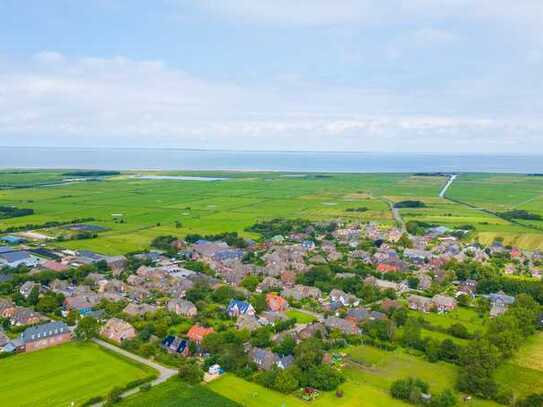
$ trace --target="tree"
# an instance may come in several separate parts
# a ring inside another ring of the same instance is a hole
[[[36,305],[36,310],[40,312],[46,313],[50,313],[55,311],[58,307],[59,306],[57,301],[54,295],[45,295],[39,299],[37,304]]]
[[[110,392],[107,397],[107,398],[108,403],[114,404],[120,402],[122,398],[123,389],[119,387],[114,387]]]
[[[249,275],[243,279],[240,284],[241,287],[243,287],[252,292],[254,292],[256,288],[260,282],[259,278],[253,275]]]
[[[184,380],[188,383],[193,385],[198,384],[203,380],[204,374],[203,370],[194,362],[185,361],[180,365],[178,373],[180,378]]]
[[[456,406],[457,402],[457,398],[451,390],[447,389],[442,392],[442,393],[435,395],[432,399],[430,403],[430,407],[451,407]]]
[[[403,326],[406,322],[408,317],[408,312],[406,308],[405,307],[401,307],[394,310],[391,317],[398,327],[399,327]]]
[[[35,286],[36,287],[33,287],[26,301],[28,305],[33,306],[37,304],[39,299],[39,288]]]
[[[66,316],[66,321],[69,326],[75,326],[80,316],[79,312],[73,309],[69,311],[67,317]]]
[[[273,348],[273,352],[283,356],[293,354],[294,350],[296,346],[296,340],[291,336],[286,336],[282,341]]]
[[[316,338],[310,338],[301,342],[296,346],[294,351],[296,363],[302,370],[307,369],[313,366],[317,366],[322,363],[323,351],[323,345],[321,341]]]
[[[80,321],[77,327],[75,328],[74,333],[77,339],[81,341],[87,341],[97,336],[98,336],[99,327],[97,320],[91,317],[83,317]]]
[[[404,331],[402,339],[402,343],[406,346],[416,348],[421,348],[421,327],[419,322],[413,318],[408,318],[406,323],[404,327]]]
[[[250,341],[252,345],[257,347],[264,348],[270,346],[271,342],[271,333],[267,327],[263,327],[257,329],[252,333]]]
[[[283,393],[291,393],[299,388],[299,382],[294,373],[292,369],[285,369],[279,371],[276,376],[274,382],[273,387],[277,390]]]
[[[500,352],[494,345],[484,338],[472,340],[461,352],[459,364],[462,367],[459,373],[457,385],[459,390],[487,399],[493,398],[497,392],[497,386],[492,377],[493,372],[497,367],[500,361]]]
[[[462,324],[460,323],[455,323],[448,328],[447,331],[449,334],[455,337],[463,339],[470,339],[471,335],[467,328]]]
[[[428,384],[423,381],[419,379],[413,378],[407,378],[394,381],[391,386],[390,391],[392,397],[401,400],[407,401],[415,404],[419,403],[422,399],[422,393],[428,393],[429,389]]]
[[[265,295],[262,294],[258,294],[253,297],[253,306],[256,312],[259,313],[267,309],[267,304],[266,300]]]
[[[459,358],[460,349],[458,345],[457,345],[450,339],[444,339],[441,343],[439,349],[439,359],[447,361],[453,363],[457,363]]]

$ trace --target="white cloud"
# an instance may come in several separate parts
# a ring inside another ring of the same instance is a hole
[[[540,145],[543,126],[540,120],[532,120],[471,115],[448,115],[443,113],[450,102],[441,102],[435,93],[414,98],[384,89],[365,89],[298,82],[295,78],[261,87],[211,82],[170,68],[160,61],[137,61],[122,57],[110,58],[70,58],[54,52],[41,52],[28,61],[6,60],[0,71],[0,145],[60,145],[169,146],[201,148],[260,149],[293,149],[403,151],[470,151],[480,149],[500,151],[509,140],[516,140],[518,151],[528,151]],[[461,98],[472,98],[468,93]]]

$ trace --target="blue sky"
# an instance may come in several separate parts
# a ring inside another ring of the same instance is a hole
[[[153,0],[48,0],[0,0],[0,145],[103,146],[174,147],[224,149],[527,153],[539,152],[543,146],[543,2],[539,0],[301,0]]]

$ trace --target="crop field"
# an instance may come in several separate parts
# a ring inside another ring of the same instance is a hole
[[[0,405],[5,406],[23,407],[28,406],[68,406],[72,402],[80,404],[96,396],[104,396],[115,386],[122,387],[135,380],[149,377],[156,373],[151,369],[122,358],[115,354],[103,350],[94,344],[81,344],[72,342],[67,344],[31,353],[17,355],[0,361]]]
[[[179,406],[188,407],[206,407],[210,406],[217,407],[239,407],[239,404],[212,391],[207,387],[203,385],[190,386],[184,383],[178,378],[172,378],[166,382],[154,387],[148,391],[137,394],[119,403],[118,406],[123,407],[175,407]]]
[[[130,251],[146,249],[153,238],[159,235],[171,234],[183,236],[189,233],[209,234],[230,231],[237,231],[248,237],[257,237],[244,230],[257,221],[280,217],[318,220],[343,219],[349,221],[374,221],[386,225],[395,224],[387,201],[418,200],[425,202],[426,208],[405,208],[400,211],[405,221],[415,220],[454,227],[469,224],[475,226],[481,240],[487,242],[499,236],[527,249],[543,248],[543,232],[518,224],[514,224],[478,209],[437,197],[446,180],[443,176],[414,176],[407,174],[329,174],[294,177],[278,173],[170,172],[159,175],[180,176],[226,177],[223,181],[137,178],[144,173],[125,173],[98,181],[94,181],[13,189],[0,189],[0,204],[34,209],[34,215],[0,220],[0,230],[33,224],[39,232],[53,237],[66,236],[66,230],[61,227],[40,229],[39,225],[52,221],[65,222],[79,218],[94,218],[93,224],[107,228],[95,239],[62,241],[59,245],[69,248],[86,248],[107,254],[123,254]],[[540,177],[519,176],[461,175],[449,190],[450,196],[474,205],[494,210],[519,205],[524,209],[540,213],[543,209],[540,199],[543,194],[543,183]],[[45,180],[63,179],[60,172],[18,172],[0,172],[0,184],[33,185]],[[508,199],[499,193],[491,193],[497,183],[504,190],[510,187],[519,192],[519,200]]]

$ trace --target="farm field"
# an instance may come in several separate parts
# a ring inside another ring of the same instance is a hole
[[[148,391],[137,394],[117,404],[119,407],[175,407],[179,406],[188,407],[205,407],[209,406],[218,407],[237,407],[241,405],[212,391],[206,385],[199,385],[193,386],[183,383],[179,378],[172,378],[166,382],[154,387]]]
[[[447,180],[443,176],[415,176],[408,174],[311,174],[297,178],[279,173],[181,172],[142,173],[126,173],[97,181],[14,189],[0,189],[0,204],[34,209],[34,215],[0,220],[0,230],[34,223],[39,232],[55,237],[66,235],[66,229],[59,227],[39,230],[39,225],[51,221],[64,222],[79,218],[94,218],[93,224],[107,228],[95,239],[62,241],[59,246],[70,248],[86,248],[107,254],[119,254],[148,248],[151,240],[156,236],[170,234],[181,236],[191,233],[210,234],[234,230],[248,237],[257,237],[244,230],[258,221],[281,217],[314,220],[327,220],[340,218],[349,221],[375,221],[384,225],[393,225],[394,221],[387,201],[418,200],[425,202],[427,207],[418,209],[404,208],[400,212],[405,221],[414,220],[455,227],[470,223],[475,227],[481,240],[488,243],[498,236],[527,249],[543,248],[543,232],[508,222],[491,214],[438,197],[439,190]],[[537,212],[543,205],[539,205],[538,196],[543,195],[543,182],[538,177],[473,175],[467,174],[459,177],[449,190],[449,196],[489,209],[506,208],[520,205],[527,210]],[[59,178],[63,174],[52,172],[19,172],[0,172],[0,185],[37,182],[38,180]],[[222,181],[160,179],[142,179],[135,176],[146,175],[225,177]],[[509,200],[498,193],[490,193],[498,181],[518,191],[522,202]],[[367,208],[363,211],[347,211],[355,208]]]
[[[106,351],[93,344],[81,344],[73,342],[67,344],[31,353],[17,355],[0,361],[0,405],[24,407],[29,406],[68,406],[72,402],[80,404],[96,396],[104,396],[115,386],[122,387],[135,380],[149,377],[155,374],[154,370],[122,358],[115,354]]]

